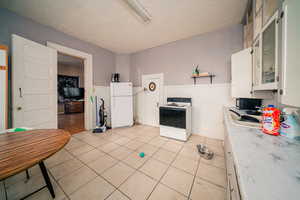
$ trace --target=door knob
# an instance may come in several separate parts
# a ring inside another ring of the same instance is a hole
[[[18,111],[22,110],[22,108],[23,107],[19,106],[17,108]]]

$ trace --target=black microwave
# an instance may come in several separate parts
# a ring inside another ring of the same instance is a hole
[[[240,110],[258,110],[262,105],[262,99],[258,99],[244,98],[237,98],[236,101],[236,107]]]

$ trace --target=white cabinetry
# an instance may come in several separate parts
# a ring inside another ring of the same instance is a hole
[[[299,22],[300,16],[300,0],[285,0],[283,6],[284,13],[283,24],[283,38],[282,51],[283,57],[282,62],[282,80],[281,101],[283,104],[300,107],[300,58],[299,54],[300,50],[300,26]]]
[[[263,28],[257,39],[257,40],[254,44],[253,49],[254,53],[253,72],[253,80],[254,90],[274,90],[278,89],[278,21],[278,12],[276,12],[270,19],[266,25]]]
[[[261,59],[261,41],[262,40],[258,39],[254,42],[253,47],[253,79],[253,86],[255,87],[259,86],[260,82]]]
[[[251,98],[252,96],[252,61],[251,48],[248,48],[236,53],[232,55],[231,60],[231,72],[232,82],[231,89],[232,97],[237,98]]]

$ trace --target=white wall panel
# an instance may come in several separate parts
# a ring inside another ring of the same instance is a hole
[[[233,105],[233,101],[230,95],[230,84],[215,84],[211,85],[209,84],[205,85],[201,84],[202,85],[179,85],[165,86],[164,89],[165,102],[167,97],[192,97],[192,133],[201,135],[213,138],[224,139],[223,129],[224,131],[223,124],[222,109],[224,105]],[[135,95],[134,102],[134,115],[136,120],[139,121],[143,117],[142,108],[144,105],[141,99],[142,99],[143,92],[136,93],[143,89],[140,87],[135,87],[134,90]]]
[[[224,139],[223,128],[223,122],[222,109],[224,105],[230,106],[234,104],[232,99],[230,95],[230,84],[215,84],[211,85],[209,84],[205,85],[201,84],[202,85],[178,85],[164,86],[165,102],[167,97],[175,96],[178,97],[191,97],[193,102],[192,115],[192,133],[201,135],[213,138]],[[142,101],[144,93],[142,87],[133,87],[134,101],[134,119],[138,122],[142,123],[143,113],[143,106],[147,106]],[[95,95],[100,96],[105,99],[105,107],[108,112],[109,117],[108,121],[110,122],[110,94],[109,87],[101,86],[95,86]],[[95,117],[94,120],[95,123]]]

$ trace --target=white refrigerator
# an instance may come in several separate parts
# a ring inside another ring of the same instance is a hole
[[[112,82],[110,86],[111,92],[111,124],[112,128],[131,126],[133,125],[133,92],[132,83],[130,82]]]

